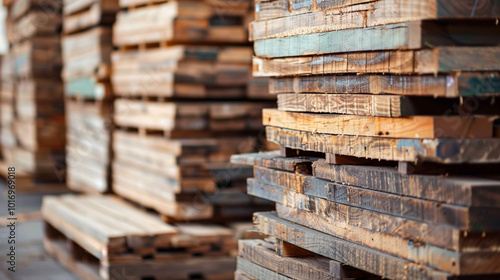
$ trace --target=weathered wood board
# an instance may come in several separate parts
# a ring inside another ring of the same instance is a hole
[[[250,40],[259,40],[271,38],[338,30],[368,27],[386,24],[400,23],[406,21],[425,20],[448,19],[495,19],[500,12],[500,5],[499,1],[479,0],[466,0],[458,2],[451,0],[426,0],[420,1],[384,0],[328,1],[328,3],[313,0],[288,2],[284,0],[256,2],[256,21],[252,22]]]
[[[288,148],[306,151],[310,151],[333,154],[393,161],[401,161],[417,163],[424,162],[434,162],[444,164],[489,163],[498,163],[500,159],[499,147],[500,143],[499,138],[461,139],[463,138],[423,139],[395,138],[384,138],[376,136],[338,135],[319,133],[308,131],[300,131],[268,126],[266,130],[267,140]]]
[[[392,75],[330,75],[271,78],[269,82],[269,93],[275,94],[282,93],[314,93],[387,94],[418,96],[449,97],[453,97],[470,96],[474,97],[495,96],[500,93],[500,76],[496,73],[479,74],[465,73],[453,75],[439,75],[435,76],[427,75],[410,76]]]
[[[493,129],[493,119],[488,117],[474,116],[463,117],[455,116],[421,116],[402,118],[395,118],[360,116],[332,115],[290,112],[286,112],[275,109],[263,109],[263,124],[266,126],[274,126],[288,129],[306,131],[313,133],[322,133],[361,136],[369,136],[385,138],[409,138],[413,139],[452,138],[485,138],[492,137]]]
[[[475,47],[438,47],[429,49],[367,52],[345,53],[268,59],[256,57],[253,58],[253,75],[257,77],[275,77],[300,75],[301,76],[335,74],[371,74],[375,73],[390,74],[432,74],[452,72],[495,71],[500,70],[499,47]]]
[[[256,56],[264,58],[289,57],[296,56],[365,51],[394,50],[414,50],[427,47],[444,46],[496,46],[500,41],[500,30],[493,20],[489,21],[466,22],[468,21],[438,22],[416,21],[372,27],[315,33],[279,38],[259,40],[254,43],[254,49]]]

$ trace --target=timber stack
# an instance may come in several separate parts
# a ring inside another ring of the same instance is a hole
[[[253,151],[259,146],[259,139],[255,137],[262,128],[261,110],[272,105],[266,95],[258,92],[259,80],[250,79],[252,49],[247,43],[247,33],[244,22],[250,11],[250,0],[227,1],[175,1],[121,0],[120,5],[123,10],[118,14],[113,31],[113,42],[120,49],[112,54],[112,85],[116,96],[114,120],[116,127],[113,137],[113,191],[124,198],[161,213],[167,221],[174,222],[193,220],[222,221],[249,219],[256,207],[269,208],[269,203],[247,196],[245,189],[245,180],[253,171],[245,166],[229,165],[231,154]]]
[[[67,129],[66,166],[67,185],[71,190],[89,193],[103,193],[109,191],[111,182],[111,156],[112,116],[113,96],[110,79],[111,72],[112,28],[118,9],[118,0],[65,0],[63,10],[63,31],[64,35],[62,40],[63,62],[62,77],[64,81]]]
[[[13,129],[14,111],[14,98],[15,86],[13,74],[13,70],[11,54],[8,52],[2,56],[0,70],[1,81],[0,88],[0,133],[1,155],[1,160],[2,176],[6,179],[8,175],[7,172],[9,165],[14,162],[14,151],[16,147],[16,140]]]
[[[260,77],[271,77],[269,91],[278,95],[278,109],[265,109],[263,115],[267,139],[282,146],[279,152],[233,156],[232,163],[254,165],[254,177],[248,180],[248,194],[276,202],[276,212],[254,213],[254,226],[262,233],[277,238],[274,243],[259,241],[240,241],[237,279],[336,279],[340,278],[411,279],[499,279],[500,243],[500,180],[498,176],[500,157],[500,139],[494,124],[500,113],[500,106],[494,99],[500,92],[500,29],[496,18],[500,13],[500,1],[402,0],[357,1],[273,0],[256,2],[256,19],[250,27],[256,55],[253,62],[253,74]]]
[[[4,86],[8,85],[5,93],[14,90],[13,98],[14,110],[8,114],[13,114],[12,127],[16,142],[14,147],[9,147],[8,165],[16,167],[17,186],[19,191],[58,191],[65,190],[64,179],[65,141],[64,137],[57,137],[65,134],[63,90],[61,79],[61,53],[60,42],[61,12],[62,4],[57,1],[17,0],[10,2],[8,6],[7,29],[7,38],[10,45],[9,55],[11,60],[12,77],[3,81]],[[8,145],[14,144],[9,141]]]

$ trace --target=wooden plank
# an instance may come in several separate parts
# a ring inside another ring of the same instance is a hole
[[[498,71],[500,48],[496,47],[435,47],[437,48],[414,51],[410,50],[348,53],[322,55],[267,59],[257,57],[253,57],[253,75],[259,77],[277,77],[299,75],[320,75],[333,74],[360,73],[367,74],[371,73],[394,74],[433,74],[449,72],[470,71]]]
[[[459,205],[485,207],[496,207],[498,203],[500,188],[500,181],[493,175],[487,178],[468,176],[448,176],[448,177],[424,175],[406,175],[398,173],[394,168],[370,166],[332,165],[326,164],[322,159],[313,164],[314,176],[335,182],[342,183],[385,192],[440,202]]]
[[[291,158],[279,157],[280,154],[279,151],[274,151],[270,152],[266,152],[250,154],[245,154],[235,155],[231,156],[231,162],[235,164],[240,164],[260,166],[271,168],[296,172],[300,174],[312,174],[311,166],[313,162],[317,160],[317,158],[311,158],[299,157]]]
[[[458,117],[454,116],[440,117],[428,117],[420,116],[404,118],[371,117],[363,116],[328,115],[320,114],[300,113],[280,111],[276,109],[263,109],[263,124],[266,126],[274,126],[289,129],[306,131],[316,133],[321,133],[364,136],[375,136],[383,138],[409,138],[414,139],[437,138],[485,138],[492,137],[493,129],[493,120],[485,117]]]
[[[471,252],[476,257],[491,257],[489,253],[495,251],[499,243],[499,235],[491,235],[486,241],[479,232],[471,232],[472,236],[464,236],[464,231],[442,224],[428,223],[390,215],[334,202],[319,197],[296,193],[288,189],[259,182],[251,179],[249,185],[249,194],[273,201],[281,205],[294,209],[295,213],[304,212],[313,213],[325,222],[318,230],[325,231],[332,235],[401,257],[419,262],[426,262],[430,265],[436,265],[445,270],[454,273],[461,268],[453,264],[452,259],[467,259],[467,255],[461,256],[462,252]],[[290,220],[307,226],[309,222],[304,222],[291,218]],[[446,232],[446,238],[439,234]],[[413,246],[414,242],[421,246]]]
[[[416,22],[401,23],[372,27],[315,33],[279,38],[259,40],[254,43],[255,56],[266,58],[286,57],[332,53],[341,53],[359,51],[368,51],[408,49],[420,49],[425,47],[444,46],[493,46],[498,44],[500,30],[495,26],[494,21],[462,22],[447,23],[443,22]]]
[[[117,16],[113,37],[115,45],[122,46],[164,42],[173,43],[215,43],[219,42],[243,43],[247,40],[244,28],[240,21],[236,20],[217,18],[217,6],[207,1],[172,1],[149,7],[143,7],[127,11],[120,12]],[[249,2],[239,1],[242,5],[236,5],[229,11],[234,18],[242,17],[245,13],[249,6]]]
[[[465,0],[458,3],[452,0],[426,0],[415,2],[411,1],[393,0],[371,1],[343,1],[345,5],[340,5],[333,9],[328,9],[332,3],[325,4],[310,0],[306,1],[296,1],[292,3],[283,0],[266,2],[262,1],[256,5],[256,17],[258,21],[253,22],[251,26],[251,40],[257,40],[320,32],[369,27],[384,24],[391,24],[417,20],[456,19],[488,19],[495,19],[500,12],[500,3],[496,1],[477,0]],[[274,17],[268,12],[274,10],[279,17]]]
[[[292,130],[269,126],[266,129],[267,140],[288,148],[332,154],[393,161],[418,162],[432,162],[444,164],[459,163],[497,163],[500,159],[500,154],[497,149],[500,143],[497,138],[465,139],[455,139],[451,138],[441,139],[420,139],[368,137],[364,136],[334,135]],[[456,150],[454,147],[460,147]]]
[[[461,99],[422,97],[413,97],[386,95],[344,94],[289,94],[278,94],[278,109],[284,111],[322,113],[372,116],[389,117],[403,117],[419,115],[447,115],[466,114],[489,115],[497,115],[500,110],[500,105],[494,104],[490,98],[465,98]]]
[[[403,259],[396,257],[359,245],[289,222],[279,218],[273,213],[256,213],[254,216],[254,222],[257,228],[264,233],[271,235],[307,249],[318,254],[381,276],[386,278],[401,279],[430,279],[436,271]]]
[[[256,2],[256,20],[261,21],[277,18],[293,18],[295,24],[302,28],[304,23],[299,15],[315,14],[320,12],[325,13],[330,16],[339,13],[353,10],[360,12],[360,16],[364,15],[363,11],[370,11],[366,14],[372,19],[385,20],[387,21],[401,19],[406,20],[407,17],[427,19],[450,18],[496,18],[496,15],[500,13],[500,5],[497,1],[479,0],[464,0],[459,3],[452,0],[426,0],[417,2],[392,0],[375,1],[373,0],[334,0],[327,3],[310,0],[296,0],[291,2],[284,0],[278,0],[270,1],[262,0]],[[341,22],[346,22],[350,17],[345,16]],[[272,21],[274,25],[278,21]]]
[[[340,263],[334,260],[330,261],[330,275],[335,278],[340,279],[362,278],[374,278],[374,275],[356,268],[346,265]]]
[[[329,201],[378,212],[423,222],[425,222],[448,225],[466,231],[487,232],[498,231],[498,226],[494,224],[496,213],[498,208],[494,207],[467,207],[392,194],[367,189],[360,187],[339,184],[317,178],[312,176],[302,175],[260,167],[254,167],[256,182],[282,187],[296,192],[324,199]]]
[[[428,76],[430,75],[414,76],[384,75],[335,75],[271,78],[269,84],[269,91],[271,94],[286,93],[323,93],[358,94],[362,93],[369,94],[389,94],[422,96],[443,97],[478,96],[483,96],[498,95],[500,92],[499,84],[500,79],[498,74],[493,73],[485,74],[481,74],[461,73],[463,74]]]
[[[283,275],[278,274],[278,273],[262,267],[255,264],[242,258],[237,257],[237,270],[253,279],[258,279],[281,280],[291,280],[292,278],[287,277]]]
[[[174,46],[134,51],[117,51],[112,54],[113,70],[111,79],[114,91],[117,95],[134,96],[152,96],[185,98],[232,99],[240,99],[246,95],[245,87],[248,82],[248,76],[250,71],[251,47],[218,47],[214,46],[196,47],[178,45]]]
[[[257,265],[293,279],[333,279],[329,274],[329,260],[318,255],[305,257],[283,257],[275,253],[273,249],[274,245],[262,240],[239,240],[239,257]]]
[[[84,30],[94,26],[110,26],[114,23],[116,14],[119,9],[117,0],[106,0],[104,1],[73,1],[72,5],[68,7],[64,6],[64,11],[65,15],[63,18],[63,32],[66,34]],[[83,7],[87,5],[90,6]],[[110,38],[111,40],[111,33]]]

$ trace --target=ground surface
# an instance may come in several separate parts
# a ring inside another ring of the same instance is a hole
[[[6,185],[4,180],[0,178],[0,280],[77,280],[77,278],[67,271],[44,252],[43,245],[43,224],[41,220],[40,210],[42,194],[32,194],[18,195],[16,209],[17,215],[22,217],[25,221],[18,222],[16,238],[16,255],[17,261],[15,273],[10,272],[6,269],[10,266],[6,263],[7,259],[8,248],[7,239],[9,234],[9,230],[6,226],[7,208]]]

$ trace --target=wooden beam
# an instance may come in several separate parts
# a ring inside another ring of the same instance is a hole
[[[381,160],[413,162],[432,162],[444,164],[461,163],[500,163],[500,140],[496,138],[466,139],[455,139],[451,138],[439,139],[431,139],[388,138],[365,136],[335,135],[278,128],[273,126],[267,126],[266,131],[267,140],[288,148],[309,151],[313,151],[328,154],[333,154]]]
[[[315,33],[279,38],[274,38],[256,41],[253,48],[257,57],[267,58],[286,57],[323,54],[330,53],[342,53],[360,51],[403,50],[413,50],[427,47],[444,46],[493,46],[500,43],[500,29],[496,27],[495,20],[490,21],[477,21],[435,22],[417,21],[363,28]]]
[[[322,133],[348,135],[363,136],[375,136],[380,137],[422,139],[431,138],[485,138],[492,137],[493,129],[493,119],[486,117],[458,117],[454,116],[436,117],[416,116],[418,117],[400,118],[333,115],[319,114],[286,112],[275,109],[263,109],[263,124],[266,126],[272,126],[295,130],[307,131],[314,133]]]

